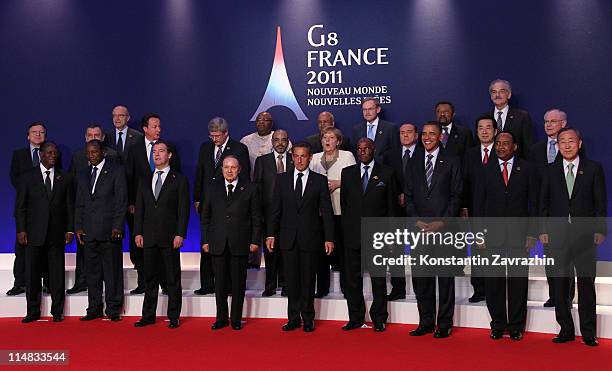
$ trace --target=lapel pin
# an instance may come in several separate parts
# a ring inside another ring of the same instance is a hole
[[[228,150],[232,149],[228,146],[226,146],[226,149]]]
[[[519,171],[522,169],[519,167],[518,166],[516,170]]]
[[[458,138],[458,134],[455,134],[454,137],[456,140]]]
[[[244,191],[244,187],[240,187],[241,192],[243,189]]]
[[[376,174],[373,178],[374,180],[378,180],[379,178]]]
[[[377,133],[379,134],[383,134],[382,130]]]
[[[107,174],[108,173],[106,169],[104,172],[104,174]]]
[[[510,119],[513,119],[513,116],[510,116]]]
[[[580,173],[578,174],[581,174],[582,176],[583,172],[582,170],[578,172]]]

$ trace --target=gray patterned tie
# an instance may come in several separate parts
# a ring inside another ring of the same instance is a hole
[[[499,111],[497,112],[498,116],[496,121],[497,123],[497,127],[499,131],[503,131],[503,125],[502,116],[503,112],[501,111]]]
[[[161,171],[157,171],[157,177],[154,190],[154,196],[156,200],[158,199],[162,186],[162,174],[165,172]]]
[[[425,168],[426,180],[426,182],[429,189],[431,187],[431,183],[433,172],[433,167],[432,160],[433,156],[432,154],[428,154],[427,156],[427,160]]]
[[[556,147],[556,140],[551,140],[549,143],[549,147],[548,151],[547,158],[549,164],[554,162],[557,154]]]

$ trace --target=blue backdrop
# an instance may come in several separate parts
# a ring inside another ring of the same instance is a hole
[[[10,152],[26,144],[25,126],[39,119],[48,126],[49,138],[61,144],[66,167],[73,151],[83,145],[84,127],[95,121],[110,129],[112,107],[118,103],[129,106],[134,127],[142,115],[153,110],[162,116],[162,137],[177,142],[185,173],[193,178],[199,144],[207,139],[206,122],[217,114],[229,119],[231,135],[237,139],[255,130],[252,118],[266,90],[275,52],[277,25],[281,28],[285,67],[296,99],[309,120],[298,120],[291,110],[281,105],[270,109],[277,128],[287,129],[293,141],[315,132],[317,112],[330,109],[336,116],[337,126],[346,131],[361,119],[360,106],[346,103],[360,94],[341,96],[330,104],[318,104],[313,98],[326,98],[308,88],[342,87],[349,90],[358,87],[385,87],[383,117],[395,122],[411,121],[420,124],[433,118],[433,106],[437,100],[451,100],[457,106],[456,122],[472,127],[474,118],[492,107],[487,89],[489,81],[500,76],[513,82],[513,104],[531,112],[540,140],[543,136],[543,114],[548,108],[558,107],[568,112],[570,124],[582,130],[590,158],[605,162],[606,175],[612,174],[607,129],[612,98],[608,90],[612,83],[609,67],[612,56],[612,2],[589,0],[511,1],[460,1],[442,0],[330,2],[321,0],[199,1],[178,0],[133,2],[108,0],[103,2],[14,0],[0,2],[0,89],[3,102],[0,111],[4,129],[0,173],[6,175],[0,185],[0,251],[12,251],[14,238],[13,204],[14,194],[8,179]],[[343,56],[370,48],[384,55],[375,64],[319,66],[319,52],[329,51],[332,63],[339,52]],[[185,251],[197,250],[200,229],[193,214]],[[612,186],[609,178],[608,195]]]

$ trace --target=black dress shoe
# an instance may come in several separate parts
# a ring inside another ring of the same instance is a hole
[[[349,331],[360,328],[363,326],[363,323],[352,322],[350,321],[343,326],[342,325],[342,330],[347,331]]]
[[[434,329],[431,327],[422,326],[418,326],[415,330],[410,331],[409,334],[411,336],[422,336],[434,332]]]
[[[169,321],[168,328],[173,329],[180,327],[180,323],[179,319],[173,319]]]
[[[122,317],[118,314],[112,314],[114,315],[109,315],[108,318],[113,322],[118,322],[122,320]]]
[[[304,322],[303,329],[304,332],[313,332],[315,330],[314,323],[312,322]]]
[[[486,299],[485,296],[480,294],[474,293],[468,300],[468,302],[472,303],[476,303],[484,301]]]
[[[7,291],[6,295],[10,296],[14,296],[19,295],[25,293],[25,287],[21,287],[15,286],[8,291]]]
[[[523,338],[523,334],[521,331],[517,330],[512,330],[510,331],[509,332],[510,338],[515,341],[519,341]]]
[[[238,323],[232,323],[231,326],[233,330],[242,330],[243,328],[243,326],[241,322],[236,322]]]
[[[194,291],[195,296],[196,295],[203,295],[214,294],[214,290],[204,289],[205,288],[201,288]]]
[[[21,320],[22,323],[30,323],[36,321],[40,319],[40,314],[35,314],[37,315],[28,315]]]
[[[383,322],[373,323],[374,332],[384,332],[385,330],[385,324]]]
[[[543,307],[553,307],[555,306],[553,300],[549,298],[543,305]]]
[[[211,327],[212,330],[218,330],[228,326],[230,324],[227,322],[222,322],[216,321],[216,323],[215,321]]]
[[[315,292],[314,298],[322,298],[326,297],[329,293],[330,292],[317,292],[316,294]]]
[[[145,288],[143,286],[139,286],[134,289],[130,291],[130,294],[134,295],[143,294],[145,293]]]
[[[276,294],[276,290],[264,290],[262,294],[262,297],[270,297],[275,295]]]
[[[300,322],[296,321],[291,321],[289,322],[288,322],[282,326],[282,331],[291,331],[300,328],[301,326]]]
[[[283,287],[281,290],[281,296],[283,297],[287,297],[288,295],[286,288]]]
[[[552,342],[555,343],[564,343],[576,340],[574,336],[570,336],[558,335],[552,339]]]
[[[103,317],[103,314],[101,313],[89,313],[82,317],[81,316],[80,321],[89,321]]]
[[[134,323],[134,327],[143,327],[154,324],[156,322],[153,320],[146,320],[141,318],[141,319]]]
[[[583,337],[583,343],[588,346],[595,347],[599,345],[599,344],[596,338],[594,337]]]
[[[404,294],[391,292],[388,296],[387,294],[387,301],[389,301],[402,300],[406,298],[405,292]]]
[[[66,289],[66,294],[70,295],[75,294],[82,292],[83,292],[87,291],[87,287],[79,287],[75,286],[71,288],[67,290]]]
[[[452,332],[452,329],[450,328],[438,328],[434,333],[434,338],[446,338],[450,336]]]
[[[54,315],[52,321],[55,322],[60,322],[64,321],[64,316],[62,315],[56,315],[55,317]]]
[[[490,338],[494,340],[498,340],[502,338],[504,333],[504,331],[500,330],[492,330],[490,336]]]

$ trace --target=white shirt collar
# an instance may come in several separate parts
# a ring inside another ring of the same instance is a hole
[[[230,182],[227,181],[227,179],[224,179],[225,187],[227,192],[227,187],[230,183],[231,184],[234,186],[233,190],[235,190],[238,182],[238,178],[234,179],[234,181]]]
[[[481,144],[481,152],[485,151],[484,150],[484,148],[487,148],[490,156],[492,152],[493,143],[491,143],[487,145]]]
[[[124,139],[127,133],[128,126],[126,125],[123,129],[119,129],[115,127],[116,133],[117,138],[120,135],[118,135],[121,131],[124,135],[123,134]]]
[[[402,157],[407,149],[408,151],[409,149],[410,153],[411,158],[414,154],[414,153],[416,146],[416,142],[411,145],[407,147],[406,146],[402,146],[403,148],[402,153]]]
[[[501,110],[496,107],[495,108],[495,119],[497,119],[497,114],[498,112],[502,112],[502,116],[506,116],[506,113],[507,115],[509,109],[509,105],[507,103],[506,106],[501,109]]]
[[[427,155],[429,154],[433,155],[433,159],[431,160],[435,160],[437,157],[439,153],[440,149],[440,145],[438,145],[438,146],[435,150],[430,153],[425,150],[425,160],[427,160]]]
[[[366,122],[366,125],[374,125],[376,127],[378,125],[379,121],[379,117],[377,115],[376,119],[371,122]]]
[[[309,168],[307,168],[303,171],[300,172],[304,174],[304,176],[302,177],[304,177],[308,176],[309,172]],[[297,178],[298,175],[297,175],[300,171],[297,170],[297,168],[294,168],[294,178]]]
[[[567,161],[564,157],[563,162],[563,166],[566,171],[568,166],[570,162],[571,163],[575,166],[573,167],[574,173],[577,168],[578,168],[580,160],[579,156],[578,156],[572,161]]]
[[[166,166],[165,168],[161,169],[159,169],[155,168],[154,172],[156,175],[158,171],[162,171],[164,174],[161,175],[163,176],[170,172],[170,166]]]
[[[101,162],[97,165],[96,166],[97,170],[98,168],[98,173],[99,175],[100,171],[103,167],[105,163],[105,158],[103,158]],[[90,166],[94,166],[92,165],[90,164]]]
[[[449,136],[452,129],[453,123],[451,122],[447,125],[446,124],[447,131],[447,133]],[[444,127],[445,126],[442,126],[442,130]]]
[[[512,157],[508,160],[506,161],[501,160],[503,159],[498,158],[499,165],[503,165],[504,162],[507,162],[508,165],[512,165],[513,164],[514,156]]]
[[[50,174],[53,178],[54,172],[54,167],[48,168],[50,169],[45,168],[43,164],[41,162],[39,165],[42,173],[44,176],[46,171],[50,171],[51,172]]]

